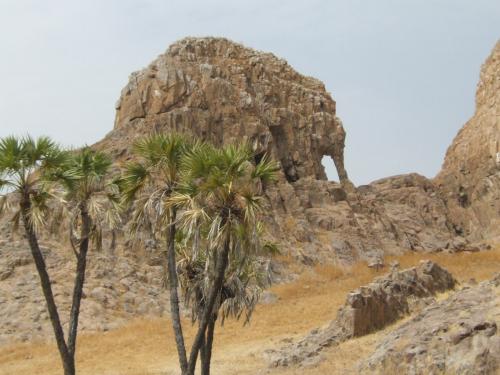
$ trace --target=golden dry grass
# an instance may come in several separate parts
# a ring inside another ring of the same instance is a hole
[[[251,324],[245,327],[239,322],[229,321],[223,328],[217,327],[213,367],[213,374],[238,374],[247,375],[259,373],[266,368],[261,355],[264,350],[281,346],[284,338],[301,336],[313,328],[324,325],[334,318],[337,310],[343,303],[347,292],[372,280],[376,275],[384,272],[371,270],[364,264],[359,264],[349,269],[340,269],[330,266],[321,266],[304,271],[296,282],[273,286],[272,291],[279,296],[279,301],[270,305],[260,305],[256,310]],[[173,338],[168,319],[136,320],[121,328],[111,332],[81,335],[78,343],[77,366],[79,374],[142,375],[176,374],[177,363]],[[477,253],[444,254],[427,254],[411,253],[390,259],[397,259],[403,268],[416,265],[423,259],[430,259],[437,262],[449,270],[462,282],[474,278],[478,281],[487,279],[500,270],[500,247],[494,250]],[[45,375],[61,373],[57,350],[52,343],[16,344],[0,348],[0,375],[40,374]],[[327,359],[320,366],[310,369],[283,369],[272,373],[281,374],[350,374],[352,366],[360,358],[369,354],[377,340],[384,332],[378,332],[346,343],[326,351]],[[185,328],[188,340],[193,336],[193,328],[186,321]]]

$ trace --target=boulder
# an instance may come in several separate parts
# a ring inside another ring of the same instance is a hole
[[[392,323],[413,311],[416,305],[414,301],[434,296],[437,292],[442,292],[453,288],[456,282],[450,273],[432,261],[423,261],[418,267],[392,273],[352,292],[348,295],[345,305],[339,310],[336,321],[332,325],[340,325],[351,337],[361,336],[382,328]]]
[[[433,302],[435,294],[454,288],[457,282],[450,273],[432,261],[424,261],[417,267],[393,272],[383,277],[378,278],[368,285],[359,288],[349,293],[344,306],[339,309],[336,319],[331,322],[328,327],[315,329],[308,334],[305,338],[287,345],[279,350],[269,350],[264,353],[270,366],[288,366],[293,365],[316,364],[323,349],[330,346],[338,344],[353,337],[362,336],[386,326],[409,314],[420,310]]]
[[[460,290],[447,299],[433,304],[425,308],[414,317],[381,339],[371,357],[359,362],[358,373],[387,374],[391,373],[412,374],[462,374],[466,375],[485,374],[497,374],[500,369],[500,336],[498,332],[500,321],[500,276],[493,280]]]

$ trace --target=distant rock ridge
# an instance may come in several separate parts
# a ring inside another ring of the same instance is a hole
[[[462,128],[447,151],[442,169],[434,181],[442,192],[450,213],[450,218],[460,231],[474,240],[479,240],[500,237],[500,41],[498,41],[492,52],[481,68],[481,72],[476,94],[476,109],[474,115]]]

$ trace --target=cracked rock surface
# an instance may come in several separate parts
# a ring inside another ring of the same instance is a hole
[[[379,330],[411,313],[418,311],[435,301],[434,296],[439,292],[443,292],[451,289],[456,285],[456,281],[450,273],[432,261],[423,261],[419,266],[399,271],[394,271],[385,276],[377,278],[371,283],[361,287],[349,293],[344,306],[340,308],[335,319],[325,328],[314,329],[305,337],[278,350],[270,350],[265,353],[267,359],[271,367],[298,365],[302,366],[315,365],[322,359],[321,353],[325,348],[340,344],[344,341]]]
[[[417,315],[383,338],[372,355],[360,363],[359,368],[360,373],[386,374],[390,373],[419,374],[497,374],[500,369],[500,335],[497,328],[500,323],[500,275],[496,278],[472,287],[467,287],[453,294],[446,300],[432,304],[425,308]]]
[[[437,188],[431,180],[416,174],[388,177],[357,188],[350,182],[344,161],[345,129],[336,112],[336,103],[319,80],[300,74],[285,61],[270,53],[260,52],[223,38],[185,38],[172,45],[145,68],[131,75],[117,102],[114,129],[96,147],[111,152],[119,163],[130,158],[130,147],[134,140],[149,133],[176,131],[207,140],[217,145],[245,141],[250,143],[256,152],[255,163],[266,153],[281,164],[278,182],[265,188],[268,205],[266,218],[271,237],[301,262],[308,264],[325,261],[343,264],[372,259],[376,253],[399,253],[406,250],[433,251],[440,249],[454,250],[468,248],[466,239],[455,240],[460,233],[448,218],[448,209]],[[340,181],[328,181],[321,161],[324,156],[332,157]]]

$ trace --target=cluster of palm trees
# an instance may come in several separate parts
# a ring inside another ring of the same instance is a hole
[[[263,287],[269,283],[269,273],[263,256],[276,253],[276,246],[263,240],[264,225],[259,219],[259,212],[264,205],[263,194],[266,185],[276,177],[277,164],[265,157],[256,159],[253,150],[246,144],[215,147],[208,143],[189,139],[179,134],[155,134],[138,141],[133,146],[134,159],[121,171],[113,170],[111,159],[104,153],[87,148],[74,151],[63,151],[49,138],[7,137],[0,140],[0,208],[0,214],[12,211],[13,229],[22,221],[40,280],[61,358],[65,375],[75,374],[75,353],[79,314],[89,249],[101,249],[104,228],[113,231],[125,223],[129,226],[131,235],[137,237],[140,231],[149,231],[162,241],[163,263],[170,293],[171,318],[182,375],[194,374],[197,363],[201,361],[201,373],[209,375],[216,320],[223,322],[228,317],[240,318],[244,313],[245,323],[249,321]],[[75,278],[68,330],[65,336],[54,298],[50,279],[38,241],[40,234],[60,227],[64,221],[68,230],[69,247],[76,258]],[[192,322],[198,325],[188,354],[182,328],[179,288],[185,305],[191,309]]]

